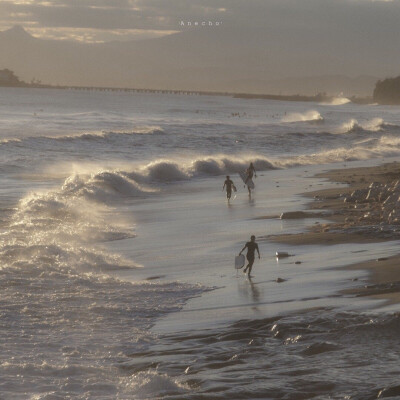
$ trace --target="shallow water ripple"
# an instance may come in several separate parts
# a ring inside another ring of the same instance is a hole
[[[144,371],[151,372],[150,360],[157,360],[156,372],[166,374],[190,388],[183,394],[176,393],[164,398],[175,399],[239,399],[251,398],[296,400],[301,399],[373,399],[382,398],[399,390],[397,385],[400,360],[400,346],[396,338],[400,332],[400,315],[375,316],[323,309],[279,318],[240,321],[226,328],[192,333],[188,332],[158,337],[158,344],[150,347],[145,354],[131,354],[125,368],[134,371],[141,365]]]

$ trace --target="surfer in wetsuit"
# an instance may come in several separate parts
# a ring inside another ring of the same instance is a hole
[[[230,178],[230,176],[226,176],[226,179],[223,186],[222,190],[224,190],[226,187],[226,192],[228,201],[230,200],[232,193],[232,188],[235,192],[236,190],[236,188],[233,182]]]
[[[249,195],[251,198],[251,191],[250,182],[252,182],[253,175],[255,177],[257,177],[255,168],[252,162],[251,162],[249,167],[247,168],[246,173],[247,176],[245,181],[245,185],[247,185],[248,193],[249,191]]]
[[[248,275],[250,278],[251,274],[252,266],[253,266],[255,258],[255,251],[257,250],[259,260],[260,258],[260,254],[258,245],[255,241],[255,237],[253,234],[251,237],[251,241],[246,243],[242,250],[240,251],[239,255],[241,255],[243,251],[247,248],[247,255],[246,255],[248,262],[248,264],[243,271],[245,274],[248,268]]]

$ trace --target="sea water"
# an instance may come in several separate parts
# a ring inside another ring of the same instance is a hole
[[[400,320],[397,313],[377,311],[378,301],[356,299],[340,294],[340,290],[362,284],[367,278],[366,273],[337,268],[355,262],[397,253],[398,243],[325,246],[279,246],[267,239],[271,235],[302,232],[313,224],[325,222],[321,217],[291,221],[263,218],[306,208],[307,200],[299,194],[333,185],[312,176],[321,171],[345,166],[371,165],[395,159],[400,153],[400,115],[395,107],[351,104],[340,99],[332,104],[248,100],[229,97],[95,91],[0,88],[0,288],[0,398],[11,399],[240,399],[247,398],[280,399],[369,399],[398,394]],[[255,262],[252,281],[235,272],[232,261],[252,233],[258,237],[262,259]],[[238,175],[253,161],[257,171],[256,190],[250,199]],[[221,187],[227,174],[239,188],[235,198],[229,204]],[[293,256],[276,262],[275,251],[287,251]]]

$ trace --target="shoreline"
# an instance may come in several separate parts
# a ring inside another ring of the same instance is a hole
[[[301,194],[313,200],[309,203],[307,212],[293,213],[293,218],[323,218],[327,223],[317,223],[303,233],[268,236],[267,238],[273,242],[291,245],[332,245],[348,243],[378,243],[400,240],[400,221],[396,218],[397,201],[391,203],[390,196],[398,200],[397,188],[400,184],[400,162],[383,163],[376,167],[362,167],[338,169],[314,175],[318,178],[326,178],[334,183],[341,184],[336,188],[325,189]],[[362,270],[368,272],[368,284],[351,289],[341,290],[341,294],[359,297],[367,296],[379,300],[385,300],[385,305],[400,304],[400,249],[399,254],[394,256],[383,257],[340,267],[349,270]],[[282,214],[280,219],[291,219],[291,215],[286,216]]]

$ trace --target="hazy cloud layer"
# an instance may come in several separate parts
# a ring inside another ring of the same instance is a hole
[[[222,22],[222,26],[234,29],[259,29],[265,32],[276,32],[286,35],[290,32],[306,36],[310,30],[317,36],[320,32],[344,32],[348,34],[361,33],[387,34],[387,39],[393,39],[392,34],[399,33],[400,1],[374,0],[43,0],[1,0],[0,5],[0,28],[5,29],[19,23],[32,32],[46,36],[46,32],[52,37],[73,37],[72,28],[79,29],[81,40],[85,40],[84,30],[88,29],[87,39],[91,41],[97,40],[118,39],[118,34],[124,38],[137,37],[141,35],[149,36],[148,30],[151,36],[189,28],[179,22]],[[57,36],[56,29],[60,30]]]

